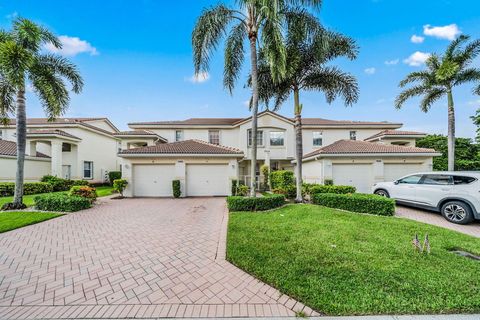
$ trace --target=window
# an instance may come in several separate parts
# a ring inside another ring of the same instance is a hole
[[[399,184],[418,184],[422,177],[422,175],[412,175],[399,180],[398,181]]]
[[[465,184],[469,184],[477,180],[473,177],[461,176],[453,176],[453,181],[455,185]]]
[[[84,161],[83,176],[84,179],[93,179],[93,162],[89,161]]]
[[[313,146],[316,147],[321,147],[323,144],[323,132],[313,132]]]
[[[176,142],[183,141],[183,131],[181,130],[176,130],[175,133],[175,140]]]
[[[355,131],[350,131],[350,140],[356,140],[357,136],[357,132]]]
[[[209,133],[209,143],[217,145],[221,144],[220,143],[220,134],[219,130],[210,130]]]
[[[452,176],[448,175],[425,175],[422,183],[424,184],[435,185],[449,185],[453,184],[453,180]]]
[[[283,131],[279,131],[275,132],[274,131],[270,132],[270,146],[284,146],[284,133]]]
[[[263,146],[263,131],[259,131],[261,130],[257,131],[257,146]],[[251,146],[252,144],[252,131],[250,130],[249,129],[247,133],[248,137],[248,146]]]
[[[62,152],[71,152],[71,144],[67,143],[62,143]]]

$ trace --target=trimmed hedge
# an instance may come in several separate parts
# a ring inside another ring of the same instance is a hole
[[[72,212],[90,208],[92,204],[90,199],[78,196],[72,196],[56,193],[58,194],[49,194],[37,196],[34,198],[35,204],[36,209],[44,211]]]
[[[32,182],[28,183],[24,183],[24,195],[28,195],[44,193],[48,193],[53,191],[53,187],[49,183],[41,182]],[[14,194],[15,187],[15,183],[11,182],[7,182],[3,183],[0,183],[0,196],[13,196]]]
[[[227,197],[227,203],[229,211],[263,211],[272,209],[280,207],[285,204],[285,197],[282,195],[277,194],[266,197],[249,197],[233,196]]]
[[[90,199],[90,201],[95,201],[97,197],[97,193],[95,188],[88,186],[72,186],[69,193],[70,196],[78,196]]]
[[[113,186],[113,181],[116,180],[121,179],[122,177],[122,172],[120,171],[109,171],[108,174],[108,176],[110,184],[111,185]]]
[[[173,180],[172,183],[173,194],[174,198],[179,198],[181,195],[181,184],[180,180]]]
[[[294,185],[290,185],[285,188],[283,187],[276,188],[271,191],[275,194],[281,194],[285,196],[286,198],[290,199],[294,199],[296,196],[296,186]]]
[[[322,193],[317,193],[312,196],[312,202],[315,204],[337,209],[341,209],[354,212],[365,213],[386,216],[393,216],[395,212],[395,200],[388,198],[370,194],[344,194]]]
[[[356,193],[356,188],[352,186],[334,185],[314,185],[316,186],[311,186],[309,191],[311,195],[313,195],[319,193],[342,194]]]
[[[294,186],[295,184],[294,172],[292,171],[283,170],[279,171],[274,171],[270,173],[270,185],[273,191],[273,189],[281,188],[286,189],[292,185]]]
[[[69,180],[50,175],[46,175],[41,178],[41,182],[43,182],[51,184],[54,192],[63,191],[69,191],[72,186],[74,185],[74,181],[73,180]]]

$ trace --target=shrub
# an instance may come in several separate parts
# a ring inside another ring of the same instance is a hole
[[[282,195],[275,194],[277,195],[271,195],[267,197],[249,197],[233,196],[227,197],[227,203],[229,211],[263,211],[272,209],[277,208],[285,204],[285,197]]]
[[[236,195],[238,196],[242,196],[244,197],[248,195],[249,193],[249,187],[244,185],[239,185],[237,188]]]
[[[231,183],[232,183],[231,186],[231,195],[235,196],[237,191],[237,188],[239,184],[238,182],[240,181],[233,179]]]
[[[77,196],[71,196],[64,194],[49,194],[36,196],[34,199],[35,203],[35,207],[39,210],[46,211],[73,212],[89,208],[91,207],[91,200],[83,197]]]
[[[181,195],[181,185],[180,180],[173,180],[172,183],[173,194],[174,198],[179,198]]]
[[[334,183],[333,179],[325,179],[324,181],[324,185],[334,185]]]
[[[265,164],[261,166],[261,172],[264,177],[264,186],[266,190],[269,188],[269,183],[270,167],[267,165]]]
[[[94,201],[97,197],[96,189],[92,187],[86,186],[72,186],[69,193],[70,196],[78,196],[90,199],[90,201]]]
[[[270,183],[272,190],[278,188],[282,188],[286,189],[290,186],[295,184],[294,173],[291,171],[282,170],[280,171],[275,171],[271,172],[270,177]]]
[[[42,182],[31,182],[27,183],[24,183],[24,195],[29,195],[43,193],[48,193],[53,191],[53,188],[51,184]],[[15,183],[11,182],[7,182],[3,183],[0,183],[0,196],[13,196],[14,194],[15,187]]]
[[[73,186],[88,186],[91,184],[88,181],[84,180],[73,180]]]
[[[385,216],[392,216],[395,212],[395,201],[392,199],[370,194],[343,194],[321,193],[313,194],[313,203],[315,204],[322,205],[327,207],[341,209],[354,212],[367,213]]]
[[[309,192],[311,195],[321,193],[342,194],[356,193],[356,188],[352,186],[334,185],[315,185],[310,188],[310,192]]]
[[[113,189],[117,192],[123,197],[123,192],[128,184],[127,180],[123,179],[118,179],[113,181]]]
[[[121,171],[109,171],[108,174],[108,178],[111,186],[112,184],[113,186],[113,181],[116,180],[121,179],[122,175]]]
[[[46,175],[41,178],[41,182],[45,182],[51,184],[54,192],[63,191],[68,191],[74,185],[74,181],[65,179],[50,175]]]
[[[272,190],[273,193],[276,194],[281,194],[285,196],[286,198],[291,199],[295,198],[296,196],[296,186],[294,185],[290,185],[286,187],[279,187]]]

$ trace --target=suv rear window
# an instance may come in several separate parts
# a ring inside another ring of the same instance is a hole
[[[453,181],[452,176],[448,175],[435,175],[431,174],[429,175],[425,175],[422,182],[423,184],[436,185],[449,185],[453,184]]]
[[[469,184],[475,181],[477,179],[473,177],[463,176],[453,176],[454,184],[457,185],[465,184]]]

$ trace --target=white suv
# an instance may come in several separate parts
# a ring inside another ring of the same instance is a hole
[[[466,172],[458,171],[456,172],[428,172],[412,174],[401,178],[393,182],[383,182],[374,184],[373,189],[373,193],[379,195],[394,198],[398,203],[402,204],[440,212],[448,221],[459,224],[466,224],[475,219],[480,219],[480,172]]]

